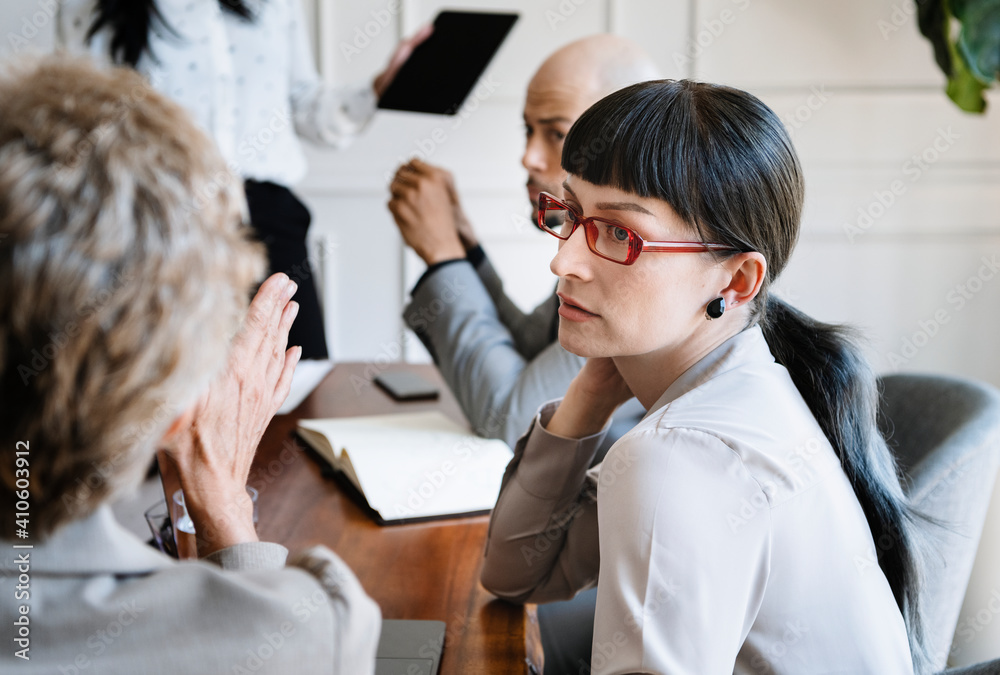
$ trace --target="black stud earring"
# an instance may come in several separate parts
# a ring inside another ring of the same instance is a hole
[[[709,303],[706,309],[706,318],[709,320],[720,318],[723,314],[726,308],[725,298],[719,297]]]

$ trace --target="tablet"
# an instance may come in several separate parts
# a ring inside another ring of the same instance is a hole
[[[433,33],[413,51],[379,101],[378,108],[450,115],[456,114],[518,18],[518,14],[456,11],[442,11],[435,17]]]

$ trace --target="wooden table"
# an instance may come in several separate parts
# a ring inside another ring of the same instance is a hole
[[[261,540],[278,542],[292,550],[320,543],[330,547],[350,565],[369,595],[377,601],[385,618],[445,620],[447,628],[440,674],[445,675],[541,673],[542,651],[534,605],[520,606],[497,600],[479,585],[488,520],[486,516],[407,525],[378,526],[334,479],[324,476],[321,461],[292,434],[297,418],[337,417],[437,409],[466,426],[467,421],[433,365],[341,363],[292,414],[275,417],[263,438],[248,483],[259,490],[259,532]],[[439,401],[396,403],[371,381],[381,371],[409,369],[439,383],[442,394]]]

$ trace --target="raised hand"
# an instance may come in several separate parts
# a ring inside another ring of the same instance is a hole
[[[245,489],[253,457],[266,427],[288,394],[294,369],[301,355],[301,347],[286,348],[288,332],[299,306],[291,300],[297,285],[280,272],[265,280],[252,302],[241,329],[234,338],[227,364],[190,411],[190,422],[165,439],[165,452],[178,471],[186,505],[197,532],[199,557],[237,543],[257,541],[252,519],[252,503]]]
[[[447,260],[465,257],[466,251],[459,229],[460,219],[465,220],[465,227],[472,232],[457,202],[453,180],[449,172],[416,159],[398,168],[390,187],[391,198],[388,206],[404,240],[428,265]]]

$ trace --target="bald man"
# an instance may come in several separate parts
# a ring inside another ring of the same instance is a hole
[[[404,310],[404,320],[426,346],[476,432],[482,436],[500,438],[513,446],[543,402],[562,396],[585,360],[564,350],[558,343],[558,298],[554,294],[527,315],[504,294],[502,283],[488,260],[461,205],[451,173],[415,159],[399,168],[391,184],[389,207],[405,241],[429,266],[412,291],[412,301]],[[605,95],[630,84],[658,77],[656,67],[640,48],[625,38],[605,34],[584,38],[559,49],[544,62],[530,81],[523,113],[527,144],[521,161],[528,173],[527,196],[534,209],[541,190],[560,196],[565,175],[560,165],[563,138],[583,111]],[[643,412],[635,401],[620,410],[606,442],[607,447],[636,422]]]

